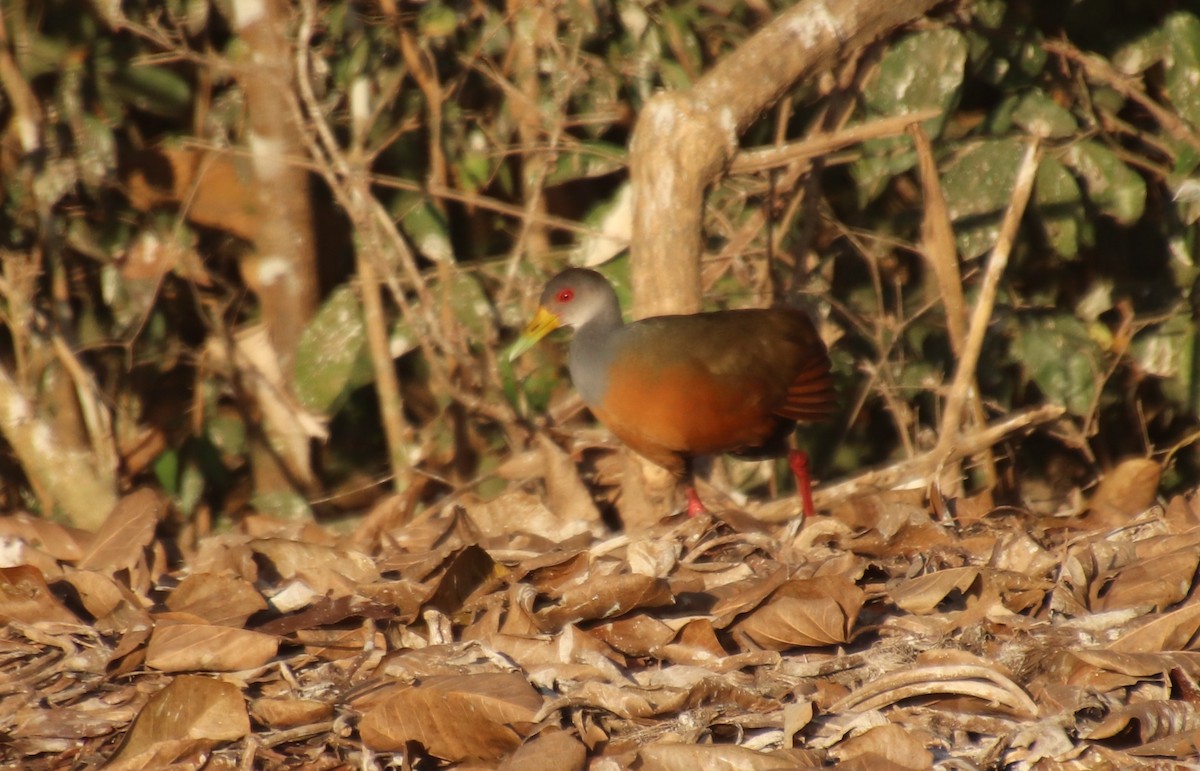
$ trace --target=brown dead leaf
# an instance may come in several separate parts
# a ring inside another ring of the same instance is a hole
[[[1184,532],[1200,526],[1200,496],[1194,490],[1186,495],[1175,495],[1169,502],[1164,512],[1164,519],[1169,525],[1172,532]]]
[[[1189,595],[1200,559],[1200,551],[1188,549],[1149,559],[1145,559],[1115,571],[1099,576],[1090,586],[1092,596],[1090,606],[1094,611],[1105,611],[1130,607],[1150,607],[1157,611],[1179,602]]]
[[[122,689],[109,690],[103,697],[94,697],[69,706],[47,706],[42,699],[34,698],[19,699],[22,703],[14,710],[13,697],[8,698],[4,709],[0,710],[6,723],[3,745],[9,749],[20,747],[29,750],[58,750],[52,746],[62,741],[64,737],[71,741],[73,751],[80,741],[98,737],[108,737],[128,726],[136,715],[136,707],[130,704],[108,704],[115,694],[118,698]],[[4,768],[30,767],[35,765],[11,764],[6,762]],[[94,674],[102,676],[104,668],[99,666]],[[11,760],[11,755],[6,755],[5,760]]]
[[[474,528],[484,537],[511,539],[514,532],[532,533],[544,536],[552,542],[561,542],[578,535],[590,532],[595,526],[592,520],[585,519],[573,520],[565,515],[560,517],[540,496],[518,488],[513,488],[489,500],[483,500],[473,496],[464,496],[462,503]]]
[[[605,576],[600,580],[593,576],[580,585],[569,588],[563,595],[559,605],[547,608],[537,614],[538,623],[546,630],[557,629],[568,623],[581,621],[617,617],[637,608],[658,607],[674,604],[674,599],[667,581],[649,576],[637,574],[622,574],[613,576]]]
[[[391,608],[390,618],[400,623],[409,623],[416,618],[429,593],[428,588],[406,580],[384,581],[358,586],[359,595],[378,605]]]
[[[333,715],[333,706],[327,703],[308,699],[290,698],[258,698],[251,703],[250,713],[256,721],[273,729],[281,729],[314,723],[331,719]]]
[[[73,562],[81,558],[84,552],[84,543],[91,538],[91,534],[85,533],[42,518],[23,513],[0,517],[0,538],[6,542],[19,541],[31,547],[43,551],[56,560],[68,562]]]
[[[1013,714],[1026,718],[1036,717],[1039,713],[1037,705],[1003,667],[963,651],[931,651],[912,665],[864,683],[856,690],[830,707],[832,712],[877,710],[909,698],[950,697],[966,696],[976,700],[981,709],[1001,708]]]
[[[146,666],[165,672],[200,671],[238,671],[261,666],[276,655],[279,640],[273,636],[243,629],[199,623],[173,623],[165,613],[156,618],[156,627],[151,635],[146,654]]]
[[[166,607],[173,611],[186,612],[199,616],[212,624],[241,627],[251,615],[267,608],[267,603],[250,583],[241,578],[225,574],[194,574],[185,578],[171,593],[165,601]]]
[[[882,768],[886,763],[890,768],[923,771],[932,767],[933,757],[922,742],[917,740],[917,733],[895,724],[888,724],[872,728],[841,743],[835,748],[832,754],[843,762],[865,761],[867,768]]]
[[[1089,732],[1088,738],[1093,740],[1114,738],[1126,733],[1134,735],[1143,744],[1159,740],[1182,733],[1192,734],[1200,729],[1200,709],[1195,705],[1180,701],[1157,700],[1130,705],[1115,710]]]
[[[585,768],[587,759],[587,748],[568,732],[557,729],[548,729],[541,732],[531,740],[524,744],[498,767],[498,771],[541,771],[545,769],[553,769],[557,771],[581,771]]]
[[[694,619],[683,626],[674,641],[661,647],[659,657],[675,663],[693,665],[712,665],[728,656],[728,653],[717,638],[712,623],[706,619]]]
[[[1084,518],[1088,529],[1104,529],[1121,527],[1151,506],[1154,502],[1163,469],[1157,462],[1142,458],[1132,458],[1124,461],[1104,475],[1091,501],[1090,509]]]
[[[558,549],[522,562],[514,574],[515,578],[532,586],[537,593],[551,599],[559,599],[566,590],[586,579],[591,565],[591,558],[585,551]]]
[[[1086,649],[1070,650],[1070,656],[1097,668],[1129,676],[1134,679],[1140,679],[1161,676],[1175,669],[1194,674],[1200,673],[1200,653],[1188,652],[1148,653],[1125,653],[1108,650]]]
[[[639,720],[651,717],[658,713],[658,704],[650,696],[668,698],[665,689],[656,688],[653,694],[644,689],[587,680],[571,691],[572,702],[607,712],[624,719]],[[682,701],[684,693],[677,691],[673,694],[677,701]]]
[[[1191,603],[1171,612],[1154,617],[1147,623],[1125,634],[1107,646],[1108,650],[1126,653],[1148,653],[1162,651],[1174,651],[1189,650],[1194,646],[1197,633],[1200,629],[1200,603]]]
[[[1162,738],[1128,750],[1128,754],[1135,757],[1165,757],[1194,762],[1195,758],[1200,757],[1200,731],[1186,731]]]
[[[142,552],[152,541],[155,529],[167,510],[167,500],[158,492],[148,488],[141,488],[122,498],[97,532],[88,550],[78,564],[79,569],[88,569],[113,571],[133,567],[142,557]]]
[[[31,566],[23,565],[15,567],[0,568],[0,623],[15,621],[33,624],[42,621],[57,623],[79,623],[79,619],[64,606],[51,592],[40,570]]]
[[[189,563],[190,571],[197,573],[220,574],[226,573],[238,576],[252,583],[257,582],[259,570],[254,553],[247,544],[251,539],[243,535],[230,533],[210,536],[199,543]]]
[[[1058,557],[1037,543],[1025,529],[1008,529],[1002,534],[993,548],[990,564],[993,568],[1010,571],[1032,577],[1048,576],[1058,565]]]
[[[499,758],[517,748],[542,706],[542,699],[522,675],[507,673],[432,677],[413,686],[405,688],[370,709],[364,714],[359,727],[363,742],[372,749],[382,751],[404,750],[408,742],[418,742],[433,756],[456,763],[470,758],[486,760]],[[465,730],[464,717],[470,715],[469,730]]]
[[[136,152],[123,159],[121,172],[131,204],[142,211],[167,204],[187,203],[184,214],[188,220],[200,225],[216,228],[251,241],[257,232],[258,204],[251,184],[254,175],[247,162],[234,154],[187,148],[155,148]]]
[[[452,554],[447,562],[445,571],[426,604],[430,607],[448,614],[456,613],[473,593],[486,591],[498,585],[508,572],[507,568],[493,560],[486,550],[472,544]]]
[[[788,570],[779,564],[771,564],[754,573],[748,580],[735,582],[714,589],[709,592],[716,600],[710,610],[714,626],[719,629],[724,628],[734,621],[737,617],[756,608],[768,597],[788,580]]]
[[[160,745],[199,742],[201,746],[211,746],[214,742],[238,740],[250,732],[250,725],[242,695],[235,685],[208,677],[181,675],[152,697],[138,715],[118,752],[111,760],[108,768],[133,769],[153,767],[155,763],[148,763],[151,756],[161,762],[161,756],[152,755]]]
[[[942,570],[912,578],[899,579],[888,582],[887,589],[890,596],[897,605],[909,613],[920,614],[932,613],[953,593],[965,596],[974,586],[977,590],[980,573],[979,568],[969,567],[961,567]]]
[[[833,518],[861,531],[874,531],[889,542],[903,527],[913,520],[929,520],[929,513],[923,505],[924,492],[920,490],[898,490],[853,497],[837,505],[832,512]]]
[[[110,662],[126,659],[117,666],[117,672],[121,673],[142,663],[140,651],[152,632],[153,623],[141,599],[128,588],[105,573],[93,571],[71,571],[65,578],[66,582],[73,586],[83,606],[95,619],[95,628],[105,634],[119,636],[119,641],[110,654]]]
[[[796,646],[816,647],[847,642],[865,598],[864,593],[854,584],[842,578],[825,578],[790,581],[784,584],[765,604],[736,623],[731,629],[745,634],[758,645],[769,650],[782,651]]]
[[[578,464],[544,432],[537,432],[536,439],[541,456],[543,478],[545,482],[548,508],[564,523],[584,523],[601,524],[601,516],[590,492],[580,478]],[[521,522],[514,522],[513,526],[533,532],[539,532],[522,526]],[[585,532],[576,525],[571,529],[575,532]]]
[[[295,632],[295,641],[304,646],[305,653],[317,659],[330,661],[349,659],[357,659],[363,656],[365,650],[378,650],[380,656],[386,648],[386,642],[381,632],[372,632],[368,624],[350,629],[330,628],[326,629],[300,629]]]
[[[264,538],[251,541],[248,545],[253,551],[267,558],[279,576],[285,579],[300,578],[308,579],[327,570],[336,572],[354,584],[375,582],[380,579],[379,571],[373,560],[358,551],[304,541],[291,540],[282,538]]]
[[[631,656],[641,657],[650,656],[661,646],[671,641],[676,633],[671,627],[645,613],[635,613],[591,628],[588,632],[615,649]]]
[[[734,768],[740,771],[772,771],[789,768],[820,768],[822,764],[818,762],[808,765],[799,765],[797,754],[788,752],[765,753],[734,745],[702,745],[659,742],[645,747],[638,751],[635,767],[641,771],[729,771]]]

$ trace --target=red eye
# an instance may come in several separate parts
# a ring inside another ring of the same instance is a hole
[[[556,301],[560,304],[564,304],[569,302],[573,299],[575,294],[573,289],[567,288],[559,292],[556,297]]]

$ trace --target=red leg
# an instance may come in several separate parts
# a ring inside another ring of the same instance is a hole
[[[794,449],[789,451],[788,456],[789,465],[796,479],[805,517],[811,517],[815,515],[815,509],[812,496],[812,485],[808,467],[808,456],[803,450]]]
[[[686,488],[687,506],[687,513],[689,517],[694,517],[707,511],[699,497],[695,487],[689,484]]]

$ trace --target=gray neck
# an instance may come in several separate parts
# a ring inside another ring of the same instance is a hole
[[[591,407],[601,404],[608,385],[608,374],[621,330],[625,327],[614,295],[612,304],[603,306],[601,311],[578,327],[571,342],[569,356],[569,368],[573,384],[585,403]]]

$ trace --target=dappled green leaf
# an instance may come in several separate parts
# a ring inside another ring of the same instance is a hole
[[[182,118],[189,114],[194,96],[191,83],[171,69],[145,65],[133,65],[120,69],[114,81],[115,89],[127,103],[142,111],[167,118]]]
[[[962,83],[967,52],[967,39],[952,29],[940,29],[920,32],[906,37],[888,51],[880,62],[877,74],[863,89],[863,101],[868,117],[903,114],[929,108],[939,109],[940,113],[922,124],[928,135],[935,137],[942,132],[950,107],[957,99]],[[888,179],[912,167],[917,159],[906,136],[871,139],[863,144],[865,154],[850,167],[857,184],[860,203],[864,204],[877,196]]]
[[[960,253],[967,259],[977,257],[991,248],[997,236],[1000,221],[1010,201],[1018,169],[1025,150],[1025,143],[1016,139],[991,139],[972,145],[956,156],[944,170],[942,182]]]
[[[546,185],[557,185],[568,181],[599,176],[612,173],[624,167],[626,152],[624,147],[605,142],[584,142],[576,145],[576,149],[570,152],[563,152],[558,155],[556,162],[546,181]]]
[[[1121,44],[1111,57],[1113,65],[1125,75],[1138,75],[1162,60],[1167,50],[1167,35],[1165,29],[1154,27],[1142,31]]]
[[[1111,150],[1096,141],[1084,141],[1071,145],[1062,156],[1063,161],[1082,179],[1089,200],[1105,214],[1123,224],[1131,224],[1141,218],[1146,202],[1146,184],[1142,177],[1127,165]]]
[[[398,207],[401,226],[405,234],[423,256],[436,262],[454,262],[453,249],[447,229],[447,223],[444,217],[428,198],[412,194],[400,197]]]
[[[878,66],[878,75],[863,89],[863,101],[869,112],[879,115],[903,114],[934,107],[944,112],[923,124],[932,137],[940,134],[945,121],[946,111],[957,98],[962,83],[967,47],[965,38],[954,29],[934,29],[907,36],[884,55]]]
[[[1172,103],[1182,116],[1195,127],[1200,127],[1200,78],[1197,74],[1200,70],[1200,19],[1190,12],[1180,11],[1170,15],[1164,25],[1167,42],[1165,54],[1166,76],[1166,91]]]
[[[1048,242],[1057,253],[1065,257],[1073,257],[1078,254],[1080,234],[1079,220],[1086,216],[1082,206],[1082,194],[1076,181],[1067,168],[1054,158],[1045,157],[1038,170],[1033,193],[1033,207],[1038,215]]]
[[[1039,89],[1034,88],[1025,93],[1014,110],[1013,121],[1028,133],[1043,138],[1062,138],[1072,135],[1078,128],[1077,122],[1070,112],[1062,108],[1049,96]]]
[[[1021,319],[1014,334],[1013,351],[1017,360],[1049,401],[1064,407],[1074,415],[1083,416],[1087,414],[1102,384],[1103,362],[1102,352],[1089,334],[1087,327],[1078,319],[1068,314]]]
[[[295,358],[295,389],[297,397],[306,408],[322,414],[331,414],[350,391],[370,381],[371,371],[366,349],[366,335],[360,306],[356,294],[351,288],[344,286],[334,291],[321,307],[302,334]]]
[[[440,301],[446,303],[472,340],[485,340],[492,313],[491,304],[476,275],[462,270],[455,270],[448,285],[436,285],[433,290],[439,297]]]
[[[1196,330],[1194,321],[1185,313],[1178,313],[1164,323],[1144,329],[1135,336],[1130,353],[1143,372],[1161,380],[1163,390],[1174,402],[1194,410],[1200,407],[1195,401],[1198,385],[1195,381]]]
[[[418,26],[423,37],[432,38],[446,37],[454,33],[458,24],[457,16],[453,9],[438,2],[428,2],[422,7],[418,19]]]

